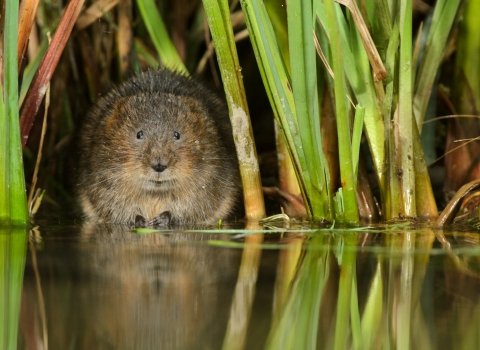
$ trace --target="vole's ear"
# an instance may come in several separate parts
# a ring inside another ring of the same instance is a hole
[[[131,97],[122,97],[115,101],[115,103],[111,112],[106,121],[106,127],[107,131],[112,130],[119,127],[120,122],[126,118],[124,118],[125,114],[129,113],[128,106],[128,101]]]
[[[205,107],[201,102],[196,99],[189,97],[184,97],[184,101],[186,105],[188,108],[189,114],[197,116],[194,118],[189,118],[195,120],[195,124],[193,125],[199,128],[205,128],[206,116],[207,118],[208,113],[207,109]],[[196,130],[200,130],[202,129],[198,129]]]

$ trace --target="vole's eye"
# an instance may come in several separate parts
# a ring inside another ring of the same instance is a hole
[[[144,137],[143,131],[138,131],[140,132],[137,132],[136,138],[139,140],[143,139]]]
[[[179,140],[180,139],[180,135],[176,130],[174,133],[174,138],[175,140]]]

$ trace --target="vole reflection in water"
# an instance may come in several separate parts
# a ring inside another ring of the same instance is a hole
[[[102,225],[85,223],[80,241],[47,241],[44,250],[37,253],[46,309],[50,349],[208,349],[221,347],[226,328],[233,291],[237,278],[241,251],[214,247],[202,241],[209,239],[227,239],[216,235],[185,233],[138,235],[130,232],[123,226]],[[30,260],[26,266],[25,279],[24,313],[31,314],[34,309],[38,310],[37,290]],[[31,334],[23,337],[27,344],[32,341]],[[41,329],[38,316],[35,321],[37,330]]]

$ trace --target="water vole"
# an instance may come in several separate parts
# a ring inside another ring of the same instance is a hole
[[[160,214],[167,212],[174,223],[212,223],[229,217],[237,204],[241,193],[238,167],[227,107],[216,96],[194,80],[166,70],[145,72],[125,82],[100,99],[86,117],[80,130],[78,143],[80,154],[77,183],[79,200],[85,216],[92,219],[105,222],[133,223],[138,216],[151,223]]]

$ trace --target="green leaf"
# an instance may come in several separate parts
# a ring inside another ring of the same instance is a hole
[[[352,141],[352,161],[355,178],[357,178],[358,170],[358,166],[360,151],[360,146],[362,135],[363,126],[364,124],[365,108],[359,105],[357,105],[355,112],[354,126],[353,130]]]
[[[416,79],[415,88],[415,94],[413,104],[417,126],[421,133],[426,110],[437,71],[442,59],[449,34],[451,31],[453,22],[455,18],[461,1],[459,0],[440,0],[436,2],[432,21],[425,49]]]
[[[0,157],[0,205],[0,224],[26,225],[28,219],[22,151],[20,139],[19,109],[18,98],[18,69],[17,65],[18,21],[18,1],[10,0],[5,2],[4,56],[4,91],[0,91],[0,95],[4,96],[4,100],[0,104],[0,138],[2,153]]]
[[[357,223],[359,219],[358,209],[356,201],[356,182],[354,178],[352,159],[350,118],[349,115],[349,102],[346,96],[347,92],[344,70],[344,64],[342,58],[342,49],[339,36],[339,29],[333,0],[325,0],[325,7],[329,29],[329,34],[332,51],[332,65],[335,78],[334,82],[335,98],[335,107],[337,123],[338,140],[340,163],[340,169],[345,211],[345,220],[348,222]]]
[[[308,194],[313,211],[313,220],[323,218],[327,220],[333,220],[333,215],[331,205],[332,201],[330,189],[331,185],[325,176],[328,171],[328,163],[322,162],[323,155],[320,127],[320,119],[315,47],[313,38],[314,24],[314,14],[312,3],[308,1],[287,0],[287,4],[289,48],[290,52],[290,68],[299,134],[306,158],[309,160],[306,165],[312,182],[311,190]]]
[[[203,0],[204,7],[215,47],[218,62],[221,74],[230,116],[238,159],[243,188],[246,215],[247,219],[260,219],[266,216],[258,162],[246,97],[241,74],[241,69],[238,59],[228,4],[228,0]]]
[[[294,166],[305,203],[307,211],[309,217],[312,217],[312,208],[308,195],[311,191],[312,184],[309,173],[307,169],[307,161],[299,135],[294,98],[291,89],[290,77],[283,60],[282,55],[277,43],[274,31],[263,2],[256,0],[246,0],[240,2],[242,7],[254,52],[269,100],[275,115],[286,140],[287,147]]]
[[[137,0],[137,5],[140,11],[143,20],[163,64],[169,69],[187,74],[189,74],[183,62],[177,52],[169,36],[164,23],[156,6],[154,0]]]
[[[400,189],[403,200],[403,206],[402,211],[405,216],[409,216],[416,217],[415,186],[415,172],[413,159],[414,155],[413,144],[413,129],[414,125],[413,104],[412,69],[412,0],[403,0],[400,4],[400,45],[399,68],[399,93],[398,116],[398,124],[394,124],[397,129],[395,142],[396,152],[396,159],[392,161],[399,165],[398,171],[403,175],[399,177]]]

